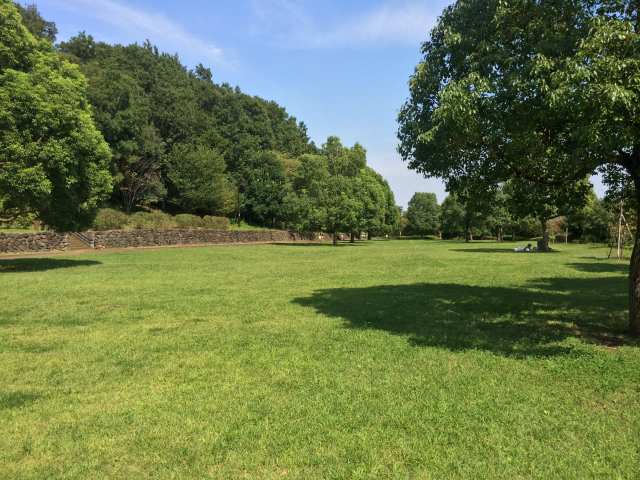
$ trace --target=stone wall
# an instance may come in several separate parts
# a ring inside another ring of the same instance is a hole
[[[69,244],[67,235],[51,232],[39,232],[37,233],[13,234],[8,234],[0,233],[0,253],[40,252],[61,251],[66,250]]]
[[[129,230],[95,231],[84,232],[84,235],[94,242],[95,248],[120,248],[203,244],[285,242],[304,240],[312,240],[311,236],[302,236],[294,232],[282,231],[227,231],[194,229],[190,230],[175,230]]]
[[[209,230],[176,230],[131,230],[91,231],[83,232],[82,237],[87,240],[86,249],[93,245],[98,249],[187,245],[237,243],[260,243],[306,241],[316,240],[316,235],[303,235],[293,232],[276,230],[270,231],[231,231]],[[0,234],[0,253],[40,252],[61,251],[76,248],[69,235],[49,232],[22,234]]]

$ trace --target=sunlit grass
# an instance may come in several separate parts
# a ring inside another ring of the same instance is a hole
[[[302,478],[636,478],[640,468],[640,347],[624,334],[626,319],[626,264],[604,260],[607,248],[557,245],[559,252],[548,254],[514,254],[511,244],[387,241],[339,245],[269,245],[107,252],[43,259],[0,260],[0,478]]]

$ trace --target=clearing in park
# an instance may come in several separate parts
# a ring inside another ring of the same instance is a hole
[[[0,260],[0,478],[304,478],[636,478],[640,469],[640,347],[626,335],[627,265],[605,260],[607,249],[589,246],[562,246],[552,254],[514,254],[509,244],[408,241],[380,241],[333,247],[322,245],[275,245],[148,250]]]

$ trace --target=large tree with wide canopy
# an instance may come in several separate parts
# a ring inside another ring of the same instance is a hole
[[[640,0],[614,0],[599,2],[584,0],[548,1],[459,0],[444,11],[429,39],[423,45],[423,57],[410,80],[410,97],[399,114],[399,151],[409,167],[426,175],[443,178],[448,185],[471,181],[492,185],[516,178],[560,189],[575,185],[600,169],[620,169],[640,188]],[[637,239],[631,262],[630,289],[630,331],[640,335],[640,246]]]

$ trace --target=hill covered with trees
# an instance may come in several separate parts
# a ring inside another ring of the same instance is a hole
[[[90,105],[95,126],[106,142],[111,153],[109,165],[113,186],[103,204],[128,212],[157,209],[170,213],[225,216],[262,226],[321,229],[331,232],[385,232],[395,228],[399,218],[393,195],[387,183],[366,164],[366,151],[361,145],[345,148],[337,137],[330,137],[320,149],[309,138],[305,124],[290,115],[278,103],[243,93],[238,87],[216,83],[210,69],[200,64],[191,70],[182,64],[178,56],[162,53],[148,41],[141,45],[112,45],[96,40],[85,31],[53,47],[57,31],[55,24],[42,18],[35,7],[18,7],[25,27],[62,62],[77,65],[86,87],[86,99]]]

